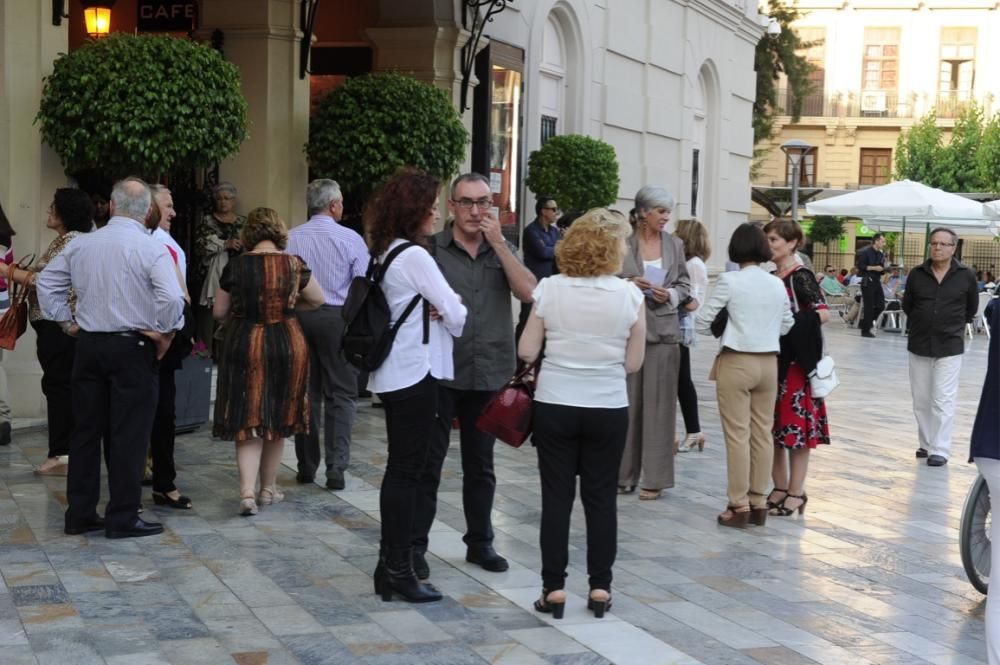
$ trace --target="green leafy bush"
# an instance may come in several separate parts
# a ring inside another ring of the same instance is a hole
[[[36,122],[40,123],[42,139],[58,153],[66,170],[72,173],[94,168],[113,178],[134,173],[153,180],[178,169],[206,167],[235,153],[247,136],[247,103],[240,90],[238,69],[207,45],[167,36],[116,34],[90,43],[55,60],[53,73],[46,79]]]
[[[612,146],[600,140],[581,135],[562,135],[552,137],[538,150],[532,152],[529,157],[526,184],[535,194],[553,197],[565,211],[584,211],[594,207],[609,206],[617,200],[619,185],[619,171],[615,152]]]
[[[458,113],[444,91],[404,75],[393,73],[380,73],[353,78],[331,92],[320,104],[311,122],[309,142],[306,150],[314,176],[336,179],[346,194],[358,203],[400,167],[409,166],[421,169],[444,181],[449,180],[456,172],[464,157],[469,137]]]
[[[816,216],[813,221],[809,234],[814,243],[823,244],[840,238],[844,233],[844,225],[843,218],[830,216]]]

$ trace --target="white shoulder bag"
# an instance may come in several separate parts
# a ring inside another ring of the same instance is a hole
[[[817,364],[816,368],[808,375],[810,385],[811,393],[813,399],[821,399],[825,398],[829,395],[838,387],[840,383],[835,371],[835,362],[831,355],[824,354]],[[797,298],[793,279],[791,287],[796,312],[801,311]]]

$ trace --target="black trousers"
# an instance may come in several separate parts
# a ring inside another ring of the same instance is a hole
[[[436,513],[437,495],[444,460],[448,452],[452,420],[457,417],[460,424],[460,444],[463,479],[463,505],[467,527],[463,540],[471,550],[491,545],[494,537],[491,518],[496,483],[493,460],[494,437],[477,430],[475,422],[486,404],[493,395],[494,391],[457,390],[440,386],[439,391],[435,433],[432,438],[428,461],[419,483],[414,519],[413,546],[419,551],[426,551],[429,532]]]
[[[174,462],[176,398],[175,371],[172,366],[160,365],[158,375],[159,395],[156,405],[150,442],[152,465],[153,491],[167,493],[177,489],[175,485],[176,471]]]
[[[680,358],[678,378],[678,398],[685,426],[685,432],[689,434],[701,431],[698,409],[698,402],[697,393],[692,378],[690,356],[690,349],[681,343],[680,348]]]
[[[418,383],[403,389],[379,394],[385,413],[388,444],[388,458],[380,492],[381,528],[383,546],[388,549],[410,548],[411,542],[418,485],[426,466],[434,432],[438,397],[437,381],[429,374]]]
[[[564,588],[568,558],[570,520],[576,491],[576,476],[580,476],[580,494],[585,516],[587,535],[587,565],[590,588],[610,590],[617,545],[617,511],[616,500],[618,471],[625,444],[628,422],[628,407],[611,409],[574,407],[536,402],[533,421],[533,440],[537,449],[542,493],[542,512],[540,530],[543,587],[549,591]]]
[[[66,524],[81,524],[93,518],[97,513],[101,482],[101,439],[107,429],[109,437],[106,451],[108,472],[109,500],[105,513],[106,530],[128,529],[134,524],[141,497],[141,479],[157,401],[159,378],[154,344],[145,337],[81,333],[77,345],[72,380],[74,414],[76,425],[71,438],[67,486],[68,508],[66,512]]]
[[[870,331],[875,319],[885,309],[885,299],[880,280],[877,276],[864,276],[861,284],[862,304],[862,309],[860,327],[861,331]]]
[[[37,335],[37,354],[42,370],[41,388],[46,398],[49,448],[48,457],[54,457],[69,454],[70,440],[74,425],[72,389],[71,384],[76,345],[76,339],[64,333],[59,325],[53,321],[39,320],[31,323]]]

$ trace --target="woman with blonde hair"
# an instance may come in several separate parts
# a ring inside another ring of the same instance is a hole
[[[678,376],[678,398],[684,422],[686,434],[684,441],[677,446],[678,452],[686,452],[694,449],[703,450],[706,440],[700,426],[697,394],[692,378],[690,356],[690,350],[695,344],[694,319],[700,306],[706,299],[708,287],[708,275],[705,262],[712,253],[707,229],[698,219],[687,218],[678,221],[674,235],[683,242],[686,264],[691,284],[691,301],[679,311],[679,326],[681,331],[680,362]]]
[[[645,294],[646,338],[645,360],[640,370],[628,377],[629,413],[629,429],[619,474],[619,492],[630,493],[639,485],[641,501],[659,499],[663,489],[674,487],[674,465],[677,395],[681,332],[678,321],[678,311],[690,302],[690,282],[681,241],[664,231],[675,201],[663,187],[645,186],[636,194],[634,215],[636,231],[628,240],[621,276],[633,282]]]
[[[240,481],[240,515],[255,515],[259,505],[270,505],[285,498],[276,483],[285,438],[308,430],[309,408],[305,393],[308,382],[308,349],[294,309],[315,309],[325,301],[321,288],[302,259],[283,253],[287,243],[287,228],[273,209],[256,207],[249,215],[240,235],[240,242],[248,251],[230,260],[223,272],[213,302],[213,314],[216,320],[228,319],[220,350],[213,436],[235,442]],[[260,493],[255,491],[259,473]]]
[[[535,395],[533,441],[537,449],[542,492],[541,541],[543,591],[534,609],[561,619],[564,610],[569,528],[578,474],[587,527],[587,563],[590,592],[587,606],[600,618],[610,606],[610,593],[617,541],[616,478],[628,427],[628,398],[625,375],[641,368],[645,346],[645,322],[642,295],[636,286],[618,278],[626,251],[625,240],[632,232],[625,219],[599,207],[577,219],[554,249],[561,273],[541,280],[533,293],[534,302],[518,347],[520,359],[530,363],[538,358],[544,340],[545,354],[539,371]]]

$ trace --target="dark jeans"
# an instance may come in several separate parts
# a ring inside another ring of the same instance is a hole
[[[574,407],[535,402],[533,440],[537,450],[542,492],[542,512],[540,530],[543,587],[549,591],[564,588],[568,558],[570,520],[576,491],[576,475],[580,476],[580,494],[585,516],[587,535],[587,564],[590,588],[610,590],[617,545],[617,514],[616,499],[618,470],[623,453],[628,425],[628,407],[611,409]]]
[[[491,518],[496,482],[493,463],[494,437],[477,430],[475,422],[494,391],[457,390],[440,386],[438,400],[437,421],[427,465],[421,478],[416,501],[413,536],[413,547],[419,551],[427,551],[428,535],[436,513],[437,493],[444,461],[448,451],[453,417],[457,417],[460,424],[460,443],[463,480],[463,504],[467,528],[463,541],[471,550],[491,545],[494,537]]]
[[[690,357],[690,349],[682,344],[680,348],[680,358],[678,378],[678,398],[687,434],[696,433],[701,431],[698,409],[698,402],[697,393],[692,379]]]
[[[159,369],[159,396],[157,401],[150,441],[152,464],[153,492],[169,493],[177,489],[174,483],[176,476],[174,460],[175,434],[175,400],[176,396],[175,371],[172,367],[161,365]]]
[[[878,277],[869,277],[864,277],[861,285],[862,303],[862,310],[860,328],[863,331],[870,331],[875,319],[882,312],[885,307],[885,299],[881,283]]]
[[[143,337],[81,333],[77,345],[72,378],[73,404],[76,426],[71,437],[67,487],[68,508],[66,512],[66,524],[80,524],[94,518],[100,496],[101,476],[101,439],[107,430],[106,452],[108,472],[109,500],[105,513],[106,530],[129,529],[135,522],[141,497],[141,483],[147,444],[149,440],[158,396],[159,380],[154,343]]]
[[[385,413],[388,444],[388,458],[380,492],[381,530],[383,547],[389,549],[410,547],[419,481],[427,464],[428,454],[434,434],[438,394],[437,381],[429,374],[418,383],[403,389],[379,394]]]
[[[341,473],[349,466],[352,428],[355,420],[358,382],[356,369],[347,362],[339,352],[345,324],[341,307],[323,305],[318,310],[298,312],[298,318],[309,347],[310,363],[309,398],[311,406],[309,433],[295,435],[295,446],[299,474],[305,477],[313,477],[320,463],[320,432],[323,431],[323,449],[328,479],[333,471]]]
[[[53,321],[39,320],[31,323],[37,335],[37,356],[42,369],[41,387],[47,402],[47,415],[49,448],[48,457],[54,457],[69,454],[70,440],[74,425],[72,389],[72,375],[76,344],[76,339],[64,333],[59,325]]]

